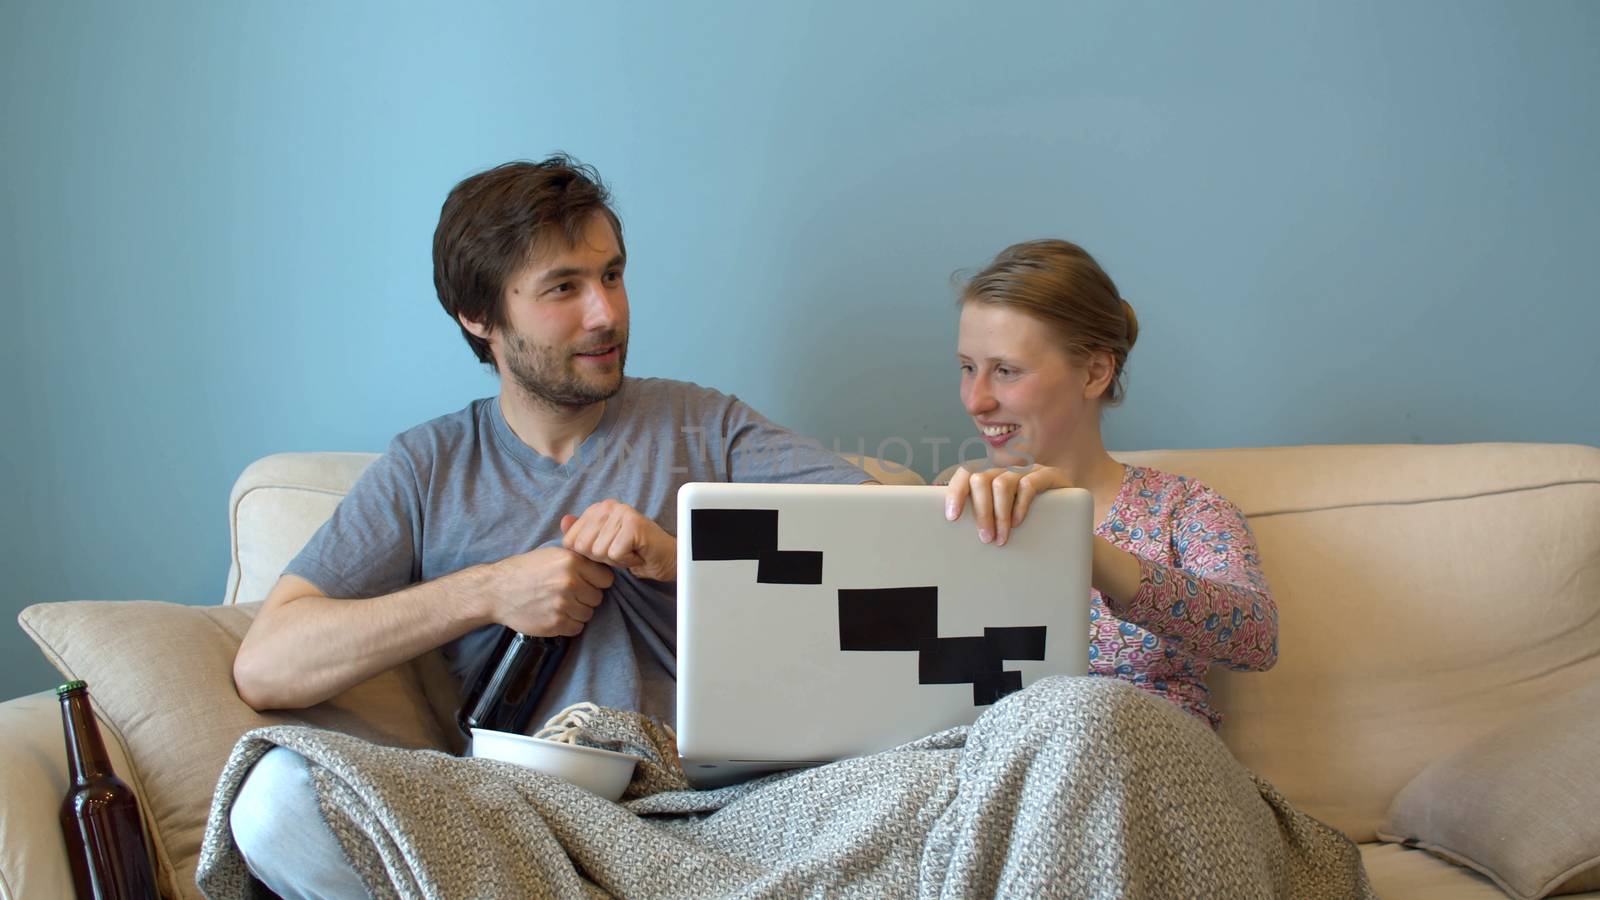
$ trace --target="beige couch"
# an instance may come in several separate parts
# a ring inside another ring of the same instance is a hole
[[[1501,444],[1448,446],[1344,446],[1127,453],[1121,459],[1199,477],[1232,498],[1250,517],[1281,612],[1281,662],[1268,674],[1213,673],[1212,684],[1228,719],[1221,734],[1242,762],[1271,780],[1292,802],[1359,841],[1376,889],[1386,899],[1503,897],[1489,880],[1418,850],[1374,842],[1394,795],[1426,766],[1508,723],[1532,704],[1600,681],[1600,449],[1570,446]],[[55,814],[65,783],[58,712],[53,697],[38,693],[0,706],[0,900],[70,895]],[[326,517],[372,456],[364,454],[284,454],[257,461],[239,478],[229,504],[233,556],[224,604],[262,598],[283,565]],[[148,778],[114,741],[111,751],[119,771]]]

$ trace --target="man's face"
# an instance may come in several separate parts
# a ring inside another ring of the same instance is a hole
[[[627,349],[629,310],[623,279],[625,260],[609,220],[597,213],[588,220],[577,242],[569,247],[560,232],[541,240],[530,263],[507,280],[504,299],[507,325],[491,334],[490,342],[500,370],[510,375],[528,394],[557,407],[581,407],[606,400],[620,390]]]

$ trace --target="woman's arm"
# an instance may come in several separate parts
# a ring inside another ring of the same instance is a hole
[[[1101,589],[1111,613],[1123,620],[1140,626],[1177,645],[1190,656],[1209,660],[1232,669],[1262,671],[1274,666],[1277,656],[1277,609],[1261,571],[1254,537],[1243,515],[1229,501],[1204,486],[1186,482],[1191,486],[1170,520],[1173,532],[1169,538],[1181,565],[1167,565],[1112,548],[1137,564],[1137,582],[1130,581],[1131,568],[1125,560],[1113,568],[1122,572],[1120,591]]]
[[[1142,558],[1097,536],[1094,540],[1092,583],[1117,618],[1140,626],[1181,647],[1191,657],[1209,660],[1237,670],[1265,670],[1273,667],[1277,654],[1277,611],[1261,571],[1253,535],[1238,508],[1217,493],[1193,480],[1180,479],[1184,494],[1174,499],[1174,514],[1163,524],[1173,532],[1168,538],[1181,563],[1176,567]],[[947,487],[946,519],[957,521],[970,499],[981,541],[1004,544],[1010,529],[1020,525],[1037,494],[1072,485],[1060,469],[1038,466],[1030,471],[1000,470],[971,473],[958,468]]]

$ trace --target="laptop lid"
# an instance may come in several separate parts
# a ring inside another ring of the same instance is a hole
[[[994,701],[1047,675],[1086,673],[1093,497],[1082,489],[1054,491],[1036,498],[1027,519],[1002,548],[980,543],[969,511],[956,523],[945,521],[942,487],[727,484],[693,483],[679,489],[677,708],[679,750],[690,778],[707,785],[763,770],[816,764],[882,750],[953,726],[970,723]]]

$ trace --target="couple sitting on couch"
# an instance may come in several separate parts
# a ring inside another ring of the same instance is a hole
[[[485,661],[495,624],[533,635],[578,635],[534,722],[580,700],[638,712],[671,723],[674,717],[675,496],[690,481],[866,483],[870,476],[814,442],[784,431],[733,397],[683,382],[624,378],[629,322],[622,227],[595,172],[560,156],[538,163],[510,163],[467,178],[453,189],[443,207],[434,242],[435,289],[480,361],[499,372],[500,393],[398,435],[278,580],[242,644],[233,669],[239,695],[255,709],[307,707],[440,646],[458,677],[467,678]],[[967,283],[960,301],[961,400],[1002,468],[956,472],[948,487],[947,518],[958,519],[970,505],[979,540],[1003,546],[1039,492],[1068,485],[1088,489],[1096,504],[1089,670],[1142,688],[1095,695],[1110,703],[1172,703],[1214,729],[1220,720],[1203,680],[1210,664],[1265,670],[1276,658],[1277,612],[1263,577],[1250,528],[1234,505],[1196,481],[1114,462],[1101,443],[1100,412],[1121,399],[1122,368],[1139,329],[1132,309],[1088,253],[1065,241],[1043,240],[1011,246]],[[280,747],[257,763],[234,807],[234,837],[252,871],[282,896],[363,894],[361,883],[319,821],[302,758]]]

